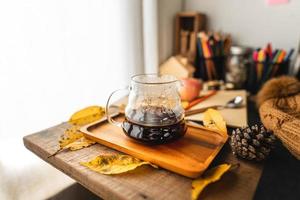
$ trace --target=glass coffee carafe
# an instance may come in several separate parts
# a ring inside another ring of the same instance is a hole
[[[141,75],[136,75],[131,78],[131,83],[129,89],[128,103],[125,109],[125,119],[122,123],[114,121],[109,112],[110,99],[116,91],[111,94],[107,102],[106,108],[107,118],[109,122],[122,128],[124,133],[131,138],[137,141],[147,144],[163,144],[177,139],[184,135],[186,131],[186,127],[184,119],[184,110],[182,107],[180,97],[178,90],[180,86],[180,82],[174,76],[168,75],[146,74]]]

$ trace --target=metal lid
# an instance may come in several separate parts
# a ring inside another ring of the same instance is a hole
[[[247,47],[237,46],[232,46],[230,49],[230,53],[233,55],[243,55],[247,54],[251,52],[251,49]]]

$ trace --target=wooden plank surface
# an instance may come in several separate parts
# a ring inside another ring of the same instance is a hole
[[[190,199],[192,179],[179,175],[163,169],[155,169],[149,166],[144,166],[127,173],[112,176],[99,174],[90,170],[79,164],[82,161],[87,161],[100,154],[109,154],[118,152],[107,147],[97,144],[87,148],[71,152],[62,152],[53,157],[47,158],[48,156],[56,151],[58,147],[58,140],[68,126],[68,124],[64,123],[28,136],[24,137],[24,143],[27,148],[41,158],[64,173],[73,178],[85,187],[99,196],[105,199],[160,199],[181,200]],[[212,184],[201,194],[201,199],[231,199],[229,200],[241,199],[245,200],[252,199],[259,179],[261,175],[262,168],[262,164],[256,164],[236,159],[231,153],[227,143],[221,151],[212,165],[226,162],[233,163],[239,162],[241,165],[237,170],[227,173],[219,182]]]
[[[124,134],[122,128],[112,125],[106,121],[102,122],[107,118],[103,119],[86,126],[80,129],[85,135],[85,136],[99,143],[112,148],[146,161],[150,162],[156,165],[182,175],[193,178],[198,177],[204,172],[223,146],[229,136],[208,130],[188,126],[185,135],[181,138],[168,144],[158,145],[144,145],[136,142]],[[124,121],[124,116],[119,116],[117,121]]]

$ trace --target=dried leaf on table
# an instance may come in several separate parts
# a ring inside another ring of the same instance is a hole
[[[63,149],[70,149],[72,151],[78,150],[89,146],[95,144],[96,142],[86,138],[84,136],[75,141],[65,146]]]
[[[218,111],[214,109],[208,109],[208,110],[204,112],[203,119],[204,126],[211,129],[219,131],[223,134],[226,134],[227,136],[227,132],[226,123],[219,111]]]
[[[232,166],[233,165],[227,164],[221,164],[205,172],[202,176],[203,177],[193,180],[192,185],[192,193],[191,198],[192,200],[196,200],[205,187],[209,184],[217,181],[221,178],[223,174],[229,170]]]
[[[91,123],[100,119],[104,116],[105,112],[105,110],[103,107],[97,106],[90,106],[80,110],[73,114],[69,120],[69,123],[75,125],[85,125]]]
[[[61,137],[59,141],[59,149],[54,153],[52,154],[47,158],[51,157],[64,150],[69,149],[73,151],[74,150],[83,149],[81,148],[87,147],[93,144],[95,144],[95,142],[85,138],[82,132],[80,132],[80,126],[76,126],[74,125],[67,129],[66,129],[64,133]]]
[[[61,137],[59,141],[59,144],[60,148],[53,154],[49,156],[49,157],[53,156],[62,151],[68,149],[72,150],[72,151],[81,149],[87,147],[96,143],[96,142],[93,141],[84,137],[83,133],[81,132],[80,131],[81,126],[84,125],[88,124],[100,119],[105,115],[105,111],[103,107],[97,106],[90,106],[88,107],[83,109],[73,114],[70,119],[69,122],[72,126],[70,128],[66,129],[64,133]]]
[[[102,174],[118,174],[133,170],[134,169],[142,165],[150,165],[156,168],[158,167],[148,162],[140,160],[131,156],[127,155],[100,155],[88,162],[81,162],[80,164],[87,167],[92,170]]]
[[[59,141],[60,149],[61,149],[70,144],[73,142],[74,142],[83,137],[83,133],[79,131],[80,127],[81,126],[74,126],[76,125],[69,127],[71,128],[66,129],[64,133],[61,137]]]

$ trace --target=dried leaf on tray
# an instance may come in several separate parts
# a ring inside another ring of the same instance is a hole
[[[91,123],[100,119],[104,116],[105,112],[105,110],[103,107],[97,106],[91,106],[87,107],[74,113],[69,120],[69,123],[75,125],[85,125]]]
[[[150,165],[156,168],[158,167],[148,162],[140,160],[131,156],[127,155],[100,155],[88,162],[81,162],[80,164],[87,167],[92,170],[102,174],[118,174],[133,170],[134,169],[142,165]]]
[[[198,197],[205,187],[209,184],[217,181],[221,178],[223,174],[227,172],[233,165],[227,164],[221,164],[205,172],[202,176],[203,177],[193,180],[192,185],[192,192],[191,199],[194,200],[198,199]],[[235,165],[233,166],[238,166],[236,165]]]
[[[208,109],[208,110],[204,112],[203,119],[204,126],[211,129],[216,130],[221,132],[222,134],[227,135],[227,132],[226,123],[219,111],[218,111],[214,109]]]

